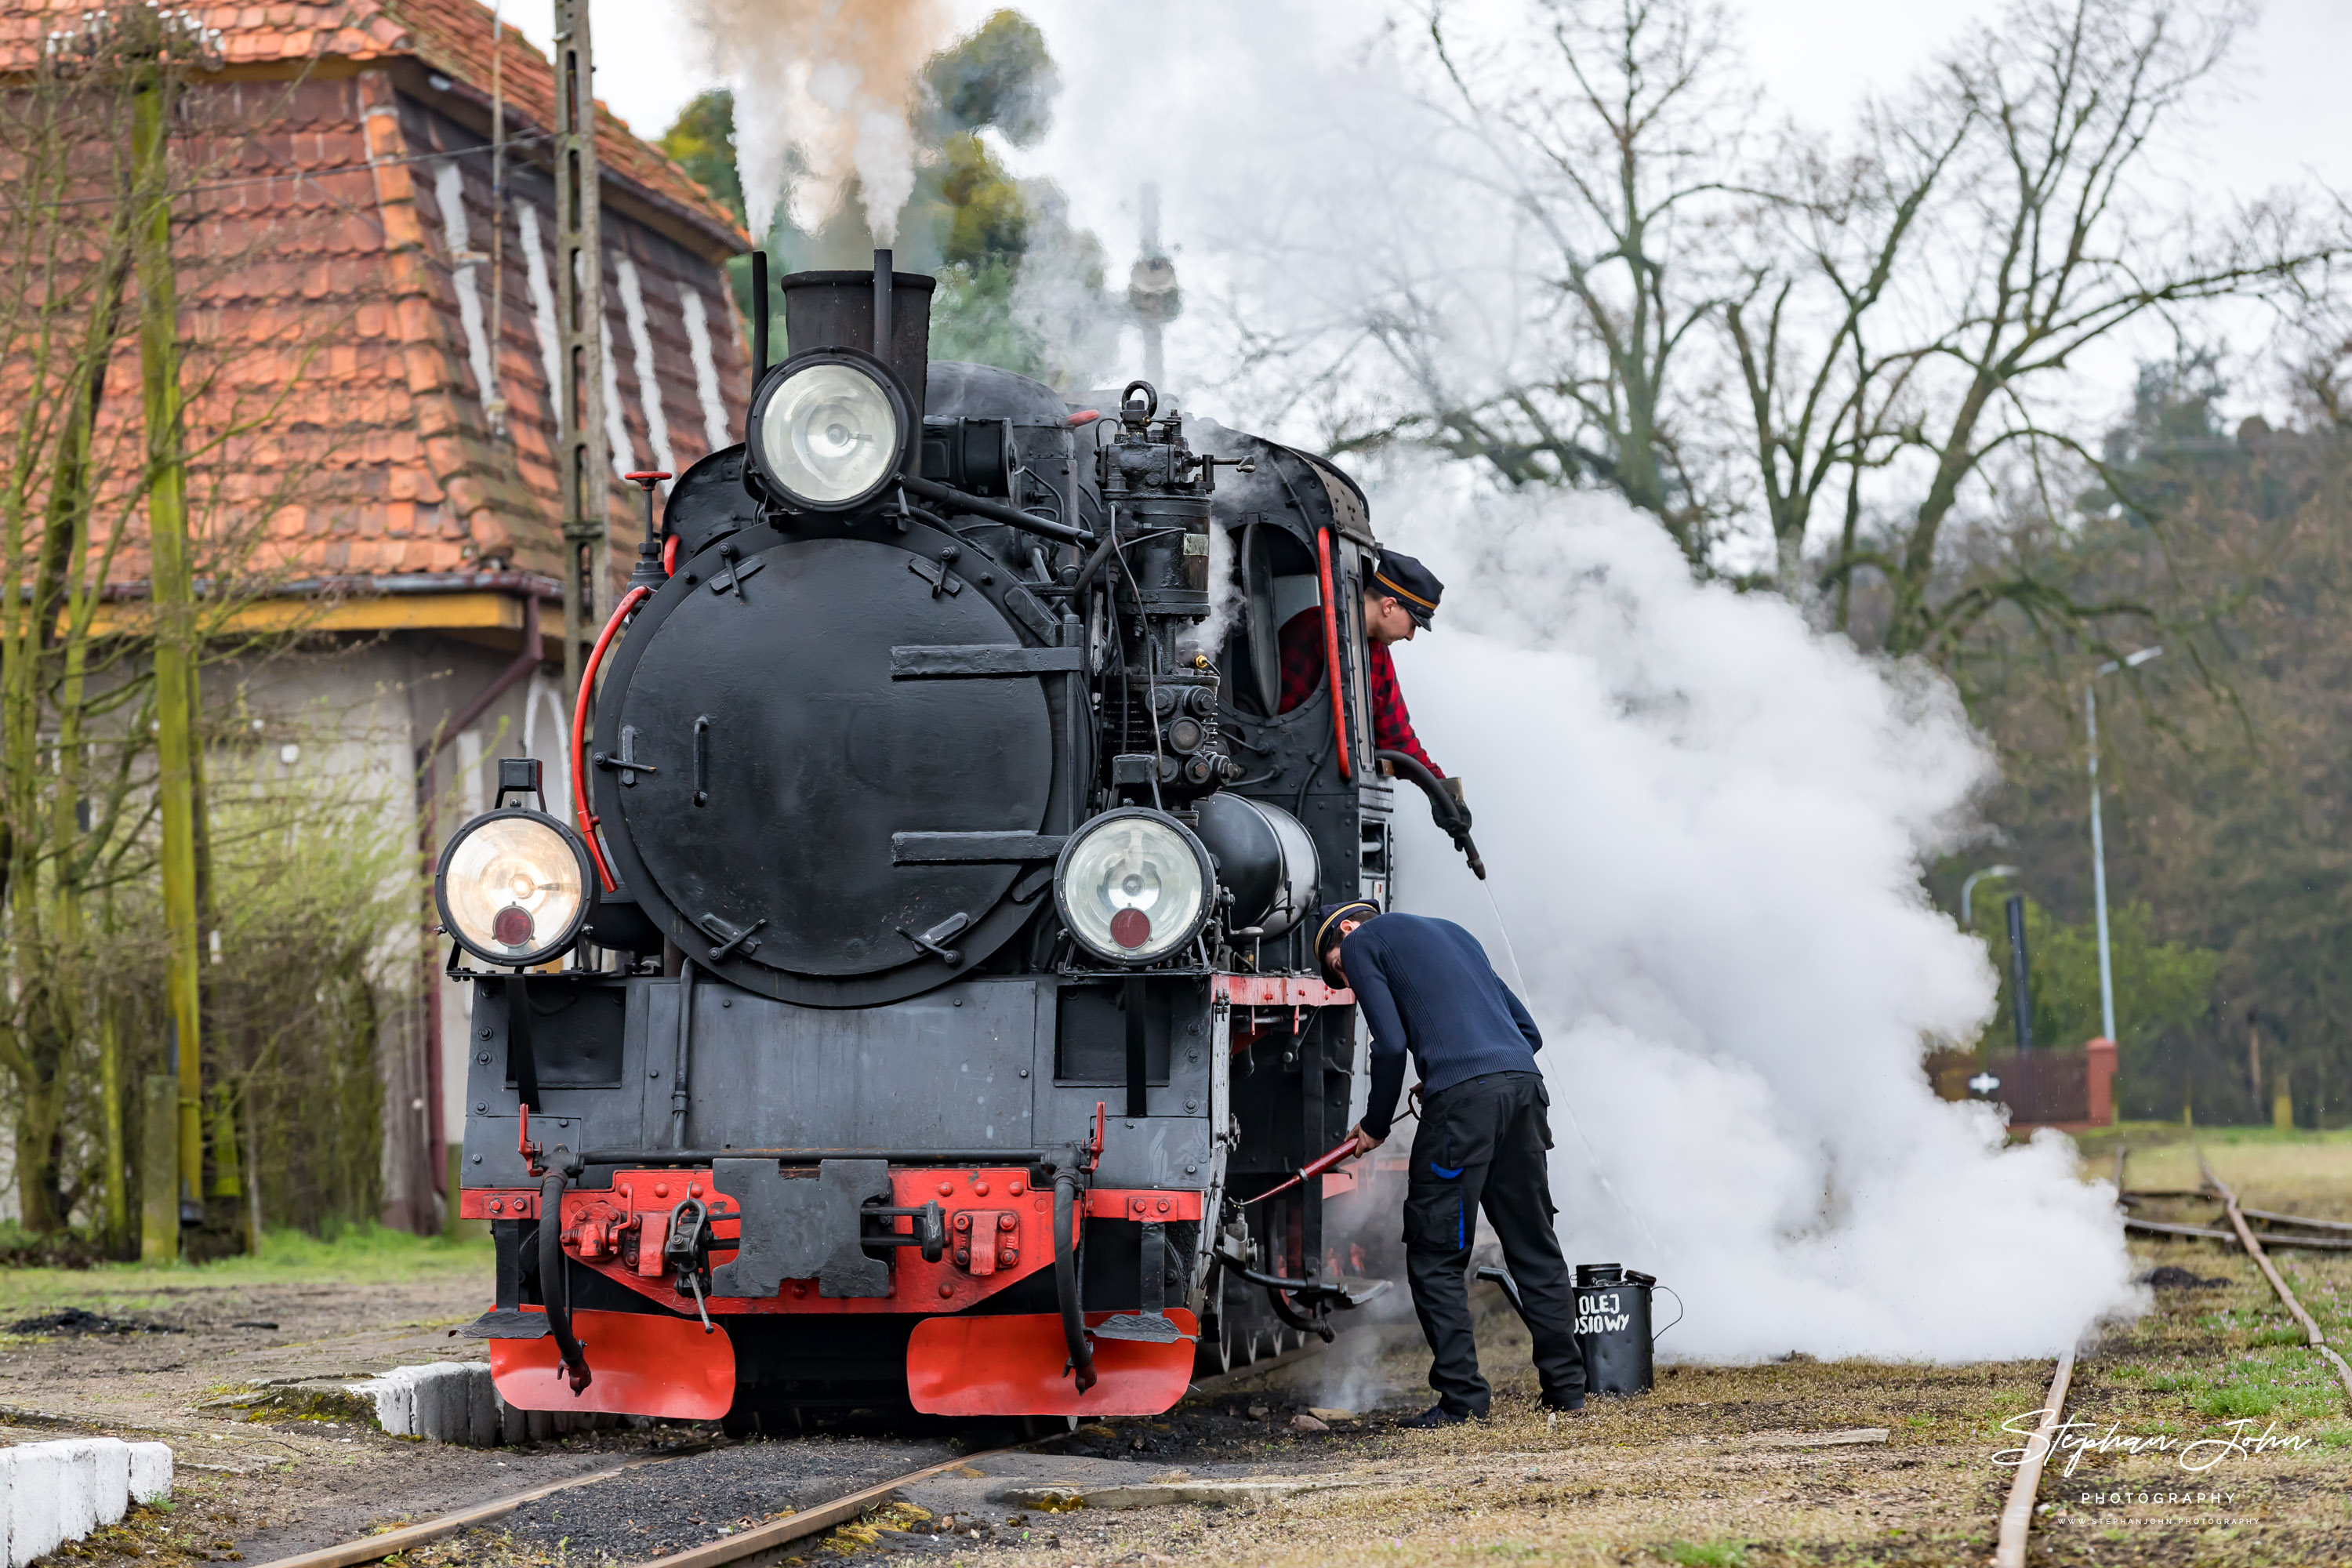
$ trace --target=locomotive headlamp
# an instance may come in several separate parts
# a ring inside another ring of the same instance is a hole
[[[1203,924],[1211,906],[1212,867],[1206,851],[1193,834],[1168,816],[1139,806],[1106,812],[1081,827],[1066,844],[1057,865],[1055,887],[1058,911],[1074,938],[1095,955],[1118,963],[1139,964],[1158,961],[1189,942]]]
[[[845,510],[868,501],[900,470],[907,454],[910,427],[906,397],[879,363],[844,350],[817,350],[791,360],[756,394],[750,417],[749,446],[761,478],[793,503],[816,510]]]
[[[444,926],[467,952],[490,963],[520,967],[541,963],[566,952],[577,939],[588,913],[589,861],[583,843],[573,831],[549,816],[527,809],[504,808],[476,816],[459,829],[442,853],[436,877],[436,896]]]

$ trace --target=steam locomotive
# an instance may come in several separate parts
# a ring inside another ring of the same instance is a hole
[[[679,476],[583,680],[572,742],[576,825],[549,816],[535,761],[502,761],[497,805],[453,836],[436,872],[451,974],[474,984],[460,1215],[488,1221],[497,1245],[497,1304],[478,1321],[501,1394],[514,1405],[749,1422],[767,1411],[878,1403],[948,1415],[1133,1415],[1170,1408],[1193,1375],[1283,1350],[1380,1291],[1379,1237],[1335,1234],[1344,1174],[1251,1203],[1344,1134],[1362,1058],[1350,994],[1327,986],[1310,952],[1318,900],[1391,898],[1394,784],[1371,742],[1360,590],[1377,551],[1362,491],[1318,458],[1166,408],[1147,383],[1085,406],[1001,369],[928,361],[929,278],[893,272],[883,251],[873,272],[807,272],[781,279],[790,355],[760,374],[744,440]],[[1327,656],[1323,689],[1284,713],[1276,628],[1318,605]],[[1467,816],[1405,766],[1465,847]]]

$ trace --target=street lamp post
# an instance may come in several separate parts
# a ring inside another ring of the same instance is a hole
[[[1981,879],[2014,877],[2021,874],[2020,868],[2007,865],[1998,865],[1973,871],[1964,880],[1961,890],[1962,925],[1964,930],[1972,929],[1971,908],[1971,898],[1974,886]]]
[[[2095,903],[2104,1037],[2113,1042],[2116,1037],[2101,811],[2095,701],[2095,679],[2123,668],[2136,668],[2161,655],[2161,646],[2139,650],[2123,658],[2100,665],[2084,685],[2094,863]]]

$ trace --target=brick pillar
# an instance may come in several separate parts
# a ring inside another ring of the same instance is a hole
[[[2117,1065],[2117,1047],[2115,1041],[2102,1037],[2086,1042],[2085,1048],[2088,1086],[2088,1121],[2092,1125],[2102,1126],[2113,1125],[2116,1121],[2112,1086]]]

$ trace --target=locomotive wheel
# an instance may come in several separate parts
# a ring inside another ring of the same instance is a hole
[[[1212,1376],[1231,1371],[1235,1366],[1234,1340],[1229,1314],[1221,1310],[1211,1323],[1205,1325],[1196,1349],[1196,1371],[1198,1375]]]

